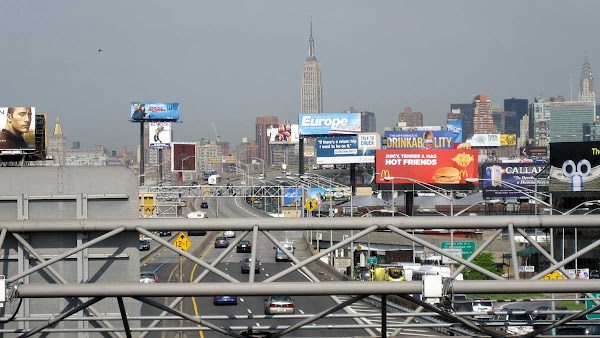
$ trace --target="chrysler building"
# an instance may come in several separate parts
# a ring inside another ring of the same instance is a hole
[[[579,101],[595,101],[595,93],[593,83],[593,77],[590,64],[588,59],[588,55],[586,51],[580,82]]]
[[[302,75],[301,88],[301,114],[318,114],[322,113],[322,86],[320,65],[315,56],[314,49],[314,42],[312,34],[312,22],[311,20],[308,56],[305,61]]]

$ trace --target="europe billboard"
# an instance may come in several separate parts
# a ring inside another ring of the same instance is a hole
[[[131,102],[130,112],[131,119],[135,121],[147,120],[164,121],[177,121],[179,118],[179,103],[167,103],[145,102]]]
[[[536,182],[535,176],[541,172],[546,167],[547,163],[484,163],[482,169],[482,178],[483,196],[492,198],[499,197],[528,197],[534,194],[524,189],[535,190]],[[537,187],[547,186],[548,182],[547,178],[541,174],[537,181]]]
[[[149,135],[148,139],[150,148],[169,148],[171,143],[171,122],[150,122],[149,127]]]
[[[267,135],[270,144],[296,144],[299,142],[298,125],[296,124],[281,124],[270,126],[267,130]]]
[[[432,184],[466,184],[468,178],[478,178],[478,150],[472,150],[445,149],[435,150],[392,150],[387,149],[376,151],[376,183],[380,184],[392,182],[384,180],[387,177],[399,177],[393,180],[394,183],[414,183],[417,181]]]
[[[454,143],[462,143],[463,141],[463,134],[462,132],[463,128],[462,124],[462,120],[447,120],[446,125],[447,130],[453,133],[454,135]]]
[[[10,151],[35,150],[35,107],[2,107],[0,110],[0,151]]]
[[[450,131],[386,131],[385,134],[387,149],[453,149],[454,133]]]
[[[361,148],[359,146],[359,140],[358,136],[341,136],[337,137],[320,137],[316,139],[317,155],[317,164],[334,164],[357,163],[374,163],[375,157],[375,149],[371,149],[367,147]]]
[[[196,165],[195,152],[196,144],[187,142],[173,142],[171,148],[171,172],[196,172]]]
[[[356,134],[361,132],[361,113],[339,113],[337,114],[299,114],[299,135],[335,135]]]
[[[571,192],[594,191],[600,191],[600,142],[595,141],[593,142],[578,142],[550,143],[550,191],[557,192]]]

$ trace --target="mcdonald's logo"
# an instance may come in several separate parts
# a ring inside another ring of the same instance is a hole
[[[465,178],[469,177],[469,175],[468,171],[463,169],[464,170],[460,170],[460,176],[461,178]]]
[[[386,178],[387,177],[391,177],[390,172],[389,170],[382,170],[379,175],[382,180]]]

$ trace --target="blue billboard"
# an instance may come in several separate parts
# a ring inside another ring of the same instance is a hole
[[[317,164],[334,164],[357,163],[374,163],[375,159],[375,151],[374,147],[369,147],[365,146],[364,148],[359,147],[359,140],[358,136],[341,136],[339,137],[323,137],[317,138],[316,148]]]
[[[447,130],[453,132],[454,134],[454,142],[457,143],[461,143],[463,142],[463,138],[462,129],[463,129],[462,124],[462,120],[447,120],[446,124],[447,126]]]
[[[454,145],[454,134],[449,131],[431,131],[386,131],[385,134],[387,149],[453,149]]]
[[[296,202],[294,201],[300,201],[302,197],[302,193],[300,188],[284,188],[284,194],[283,203],[284,205],[288,205],[294,203]]]
[[[548,163],[484,163],[482,172],[483,176],[482,185],[484,197],[527,197],[535,195],[530,191],[535,189],[536,183],[536,176],[545,169]],[[537,187],[544,187],[548,185],[548,179],[544,176],[537,178]]]
[[[179,103],[166,103],[144,102],[131,102],[130,111],[131,119],[137,121],[145,120],[156,121],[177,121],[179,118]]]
[[[357,134],[361,132],[361,117],[360,113],[340,113],[336,114],[299,114],[299,135],[334,135]]]

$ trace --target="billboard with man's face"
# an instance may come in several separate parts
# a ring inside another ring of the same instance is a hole
[[[595,141],[593,142],[578,142],[550,143],[550,162],[551,166],[550,177],[550,191],[571,192],[596,191],[600,191],[600,142]]]
[[[150,122],[149,127],[149,148],[169,148],[171,143],[171,122]]]
[[[195,153],[196,143],[187,143],[179,142],[177,143],[173,142],[171,148],[171,172],[196,172],[196,162]]]
[[[162,121],[177,121],[179,118],[179,103],[167,103],[145,102],[131,102],[130,112],[131,119],[135,121],[147,120]]]
[[[35,107],[2,107],[0,110],[0,152],[18,151],[25,150],[35,150]]]

